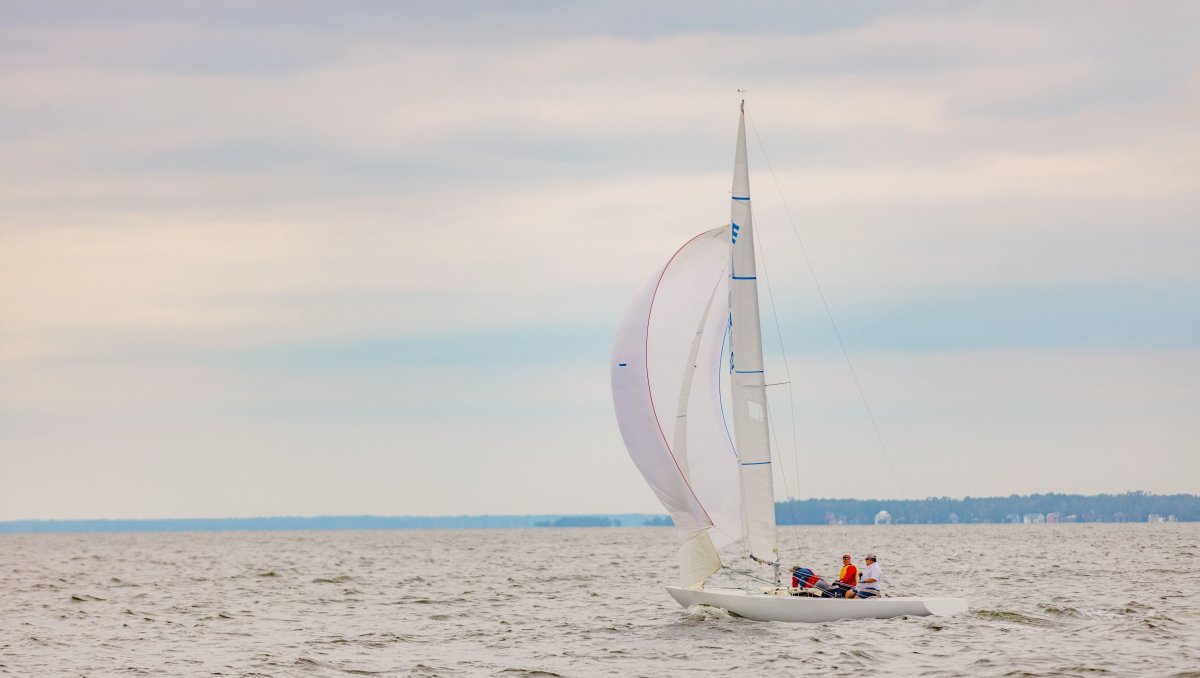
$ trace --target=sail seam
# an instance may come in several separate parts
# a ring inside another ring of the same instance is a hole
[[[687,474],[683,471],[667,438],[663,429],[661,420],[658,416],[654,400],[653,391],[650,387],[649,350],[650,323],[658,293],[663,279],[678,255],[690,244],[709,232],[705,231],[688,240],[673,254],[661,271],[652,296],[647,313],[644,347],[644,361],[648,396],[653,416],[664,445],[690,494],[702,511],[709,528],[715,526],[714,522],[693,488]]]

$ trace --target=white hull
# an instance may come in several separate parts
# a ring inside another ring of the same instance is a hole
[[[701,604],[724,609],[739,616],[758,621],[777,621],[818,623],[849,619],[936,615],[947,616],[967,611],[967,600],[963,598],[925,598],[921,597],[852,599],[792,596],[785,593],[754,593],[740,589],[716,588],[697,590],[674,587],[666,587],[671,596],[684,607]]]

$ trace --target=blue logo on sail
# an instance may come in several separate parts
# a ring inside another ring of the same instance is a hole
[[[735,223],[731,224],[732,236],[732,243],[736,244],[740,227]]]

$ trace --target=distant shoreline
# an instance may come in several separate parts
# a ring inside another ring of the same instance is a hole
[[[514,524],[479,526],[469,525],[389,525],[373,524],[379,521],[387,521],[385,517],[363,516],[372,520],[359,524],[352,521],[341,521],[338,526],[324,525],[323,517],[299,518],[293,520],[242,518],[200,520],[178,519],[149,520],[70,520],[0,521],[0,536],[24,534],[126,534],[202,532],[207,533],[232,532],[306,532],[395,530],[404,531],[443,530],[538,529],[542,528],[569,529],[671,527],[669,516],[660,516],[661,524],[579,525],[534,525]],[[836,524],[810,523],[801,525],[807,527],[873,527],[867,524]],[[885,526],[897,528],[934,525],[953,526],[953,523],[899,523]],[[1068,523],[1081,525],[1090,524],[1148,524],[1143,521],[1097,521],[1090,523]],[[603,519],[609,516],[582,515],[578,516],[558,516],[559,519],[581,518],[587,520]],[[1005,526],[1010,523],[988,523],[978,522],[958,525]],[[523,522],[524,516],[493,516],[497,518],[516,518]],[[1188,524],[1199,522],[1175,520],[1171,524]],[[781,524],[780,527],[793,527],[801,524]]]
[[[1113,495],[1077,495],[1045,494],[982,498],[933,498],[914,500],[807,499],[776,503],[777,522],[781,525],[948,524],[988,524],[1200,522],[1200,496],[1190,494],[1156,495],[1142,491]],[[342,516],[219,518],[27,520],[0,521],[0,533],[136,532],[295,531],[414,529],[502,529],[556,527],[635,527],[672,525],[666,514],[624,513],[575,515],[568,514],[444,516]]]
[[[591,527],[640,526],[665,517],[660,515],[634,513],[579,516],[567,516],[562,514],[447,516],[335,516],[168,519],[109,519],[0,521],[0,533],[130,532],[286,531],[386,530],[391,529],[513,529],[543,527]],[[573,524],[574,519],[581,519],[579,525]]]

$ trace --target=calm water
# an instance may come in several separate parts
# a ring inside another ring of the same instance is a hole
[[[703,608],[683,611],[660,587],[674,580],[672,532],[664,528],[550,530],[0,535],[0,673],[19,675],[249,675],[268,676],[419,675],[537,676],[758,674],[1017,675],[1200,675],[1200,524],[1158,525],[786,527],[780,536],[787,559],[832,575],[842,550],[878,552],[890,593],[965,595],[973,610],[952,618],[907,618],[812,625],[752,622]]]

